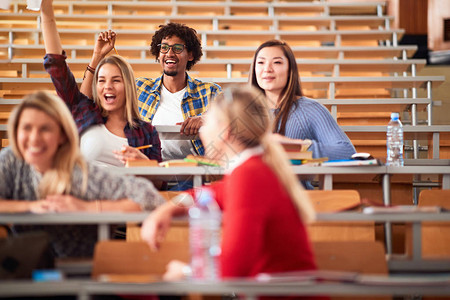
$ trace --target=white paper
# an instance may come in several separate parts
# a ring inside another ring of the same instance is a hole
[[[42,0],[27,0],[27,9],[30,10],[35,11],[39,11],[40,9]]]
[[[10,6],[11,0],[0,0],[0,9],[9,10]]]

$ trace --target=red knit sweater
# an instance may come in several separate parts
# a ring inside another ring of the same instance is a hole
[[[223,210],[222,252],[221,259],[222,277],[241,277],[254,276],[260,273],[284,272],[298,270],[315,270],[316,266],[306,230],[292,201],[272,170],[263,162],[261,156],[253,156],[235,169],[221,181],[211,185],[217,201]]]

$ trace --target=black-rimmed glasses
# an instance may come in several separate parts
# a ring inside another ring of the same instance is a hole
[[[163,43],[162,44],[158,44],[158,45],[160,48],[160,52],[163,53],[168,53],[170,49],[171,47],[172,49],[172,50],[175,54],[179,54],[182,53],[185,47],[185,45],[181,44],[175,44],[171,45]]]

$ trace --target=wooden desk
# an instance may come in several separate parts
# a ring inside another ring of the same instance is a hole
[[[413,231],[413,257],[409,260],[396,260],[395,257],[389,257],[389,267],[393,270],[412,271],[446,271],[450,270],[450,260],[424,260],[421,256],[421,224],[423,221],[430,222],[435,222],[450,221],[450,212],[434,213],[397,213],[367,214],[356,212],[342,212],[340,213],[319,213],[316,220],[321,222],[332,221],[372,221],[380,223],[401,222],[412,223]],[[109,224],[123,224],[129,222],[142,222],[148,216],[148,212],[136,213],[119,213],[115,212],[89,213],[81,212],[79,213],[59,213],[37,214],[26,213],[22,214],[0,214],[0,224],[33,224],[37,225],[84,224],[97,224],[99,240],[106,240],[109,236]],[[186,218],[177,218],[173,222],[186,222]]]
[[[83,225],[94,224],[98,225],[98,240],[105,240],[109,238],[109,225],[114,224],[124,224],[128,222],[141,222],[148,216],[149,212],[130,213],[110,212],[94,213],[78,212],[76,213],[47,213],[43,214],[23,213],[0,213],[0,224],[6,224],[25,225],[29,224],[36,225],[58,225],[62,224],[66,225],[73,224]]]

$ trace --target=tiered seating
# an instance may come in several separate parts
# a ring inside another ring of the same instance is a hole
[[[274,38],[285,40],[292,46],[298,60],[304,92],[327,106],[341,125],[349,126],[374,125],[386,125],[391,111],[412,111],[404,115],[408,123],[419,124],[415,113],[419,110],[432,110],[431,88],[442,82],[444,77],[420,77],[415,74],[424,66],[425,60],[408,59],[415,50],[415,46],[398,46],[397,42],[404,30],[390,28],[391,17],[385,15],[385,3],[380,1],[351,3],[301,2],[179,1],[87,1],[54,1],[58,26],[71,68],[80,82],[85,68],[89,61],[96,34],[101,30],[111,28],[118,33],[116,48],[120,54],[128,58],[138,76],[154,77],[160,75],[160,68],[148,51],[150,38],[159,25],[170,21],[183,23],[196,28],[203,45],[204,57],[191,73],[196,77],[217,82],[223,86],[233,83],[246,83],[249,67],[255,49],[263,41]],[[25,94],[35,89],[52,89],[52,85],[42,66],[44,52],[39,21],[39,13],[26,10],[26,0],[13,1],[9,11],[0,11],[0,82],[0,125],[5,124],[9,109]],[[363,139],[352,138],[357,149],[372,152],[378,157],[384,157],[384,137],[367,136]],[[428,96],[419,98],[416,93],[423,88]],[[423,120],[430,125],[432,120]],[[430,149],[427,156],[432,157]]]
[[[190,73],[196,77],[225,86],[234,83],[245,84],[254,51],[261,42],[273,38],[285,40],[291,45],[297,58],[304,92],[327,106],[359,151],[372,153],[376,158],[385,158],[385,140],[386,126],[391,111],[400,111],[405,122],[405,139],[420,140],[429,148],[423,156],[430,158],[449,158],[447,153],[439,152],[439,146],[450,140],[450,126],[416,126],[421,121],[431,125],[432,88],[443,82],[442,76],[417,76],[417,72],[424,67],[425,60],[409,59],[416,50],[416,46],[399,46],[397,42],[404,31],[390,28],[391,17],[385,15],[385,2],[336,3],[320,2],[283,2],[197,1],[168,0],[164,1],[54,1],[57,21],[70,66],[79,83],[90,58],[95,38],[99,31],[111,28],[118,33],[116,48],[132,65],[137,76],[155,77],[160,75],[160,66],[148,52],[151,36],[161,23],[180,22],[196,28],[203,45],[204,56]],[[5,133],[7,119],[12,108],[20,102],[23,95],[35,89],[53,90],[53,86],[42,65],[44,50],[38,13],[25,10],[26,0],[13,1],[10,11],[0,11],[0,137],[3,147],[7,144]],[[317,256],[320,269],[363,271],[367,261],[358,260],[369,257],[368,251],[373,249],[373,239],[382,240],[381,226],[368,222],[354,224],[317,222],[308,228]],[[130,225],[127,229],[127,242],[102,242],[97,246],[93,276],[125,272],[133,281],[149,274],[148,258],[154,257],[139,241],[139,227]],[[381,201],[382,192],[378,177],[359,175],[335,177],[334,188],[357,189],[362,198]],[[166,250],[154,258],[161,264],[152,266],[152,273],[161,275],[166,262],[175,254],[186,261],[187,253],[173,250],[186,250],[187,228],[182,225],[172,229],[166,242]],[[331,211],[347,208],[343,193],[315,191],[310,194],[318,211]],[[410,176],[392,180],[392,204],[411,204],[412,177]],[[379,263],[370,265],[380,268],[371,273],[387,273],[381,244],[374,249],[381,253]],[[133,265],[137,260],[123,260],[137,255],[147,260],[140,265]],[[416,113],[422,110],[429,111],[427,119],[417,120]],[[338,200],[340,207],[326,208],[327,200]],[[357,194],[347,204],[361,201]],[[123,255],[132,251],[136,255]],[[336,262],[345,263],[335,267]]]

